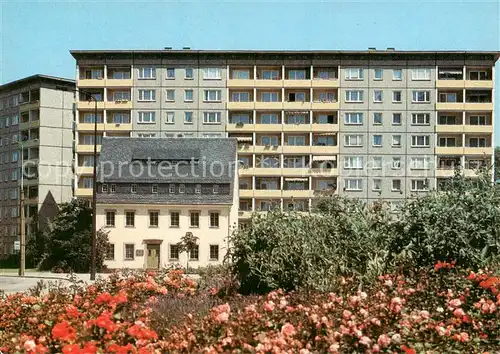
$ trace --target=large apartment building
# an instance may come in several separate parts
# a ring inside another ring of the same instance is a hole
[[[74,116],[73,112],[75,84],[73,80],[41,75],[34,75],[0,86],[0,257],[4,257],[14,251],[14,242],[19,241],[20,223],[20,188],[22,179],[24,187],[26,224],[25,229],[29,232],[33,221],[37,220],[42,228],[48,218],[58,211],[55,204],[71,200],[73,193],[73,130]]]
[[[443,52],[397,51],[390,48],[385,50],[349,51],[227,51],[166,50],[132,51],[71,51],[77,63],[77,87],[93,93],[98,99],[99,136],[165,137],[214,137],[225,136],[237,138],[241,167],[239,175],[239,214],[241,219],[248,218],[252,211],[265,210],[275,205],[306,211],[318,196],[333,193],[364,199],[369,202],[384,198],[395,206],[405,198],[439,187],[442,180],[453,175],[454,168],[459,167],[472,177],[478,167],[492,164],[494,108],[494,66],[499,57],[499,52],[476,52],[454,51]],[[82,94],[78,103],[76,196],[90,196],[92,191],[93,105]]]

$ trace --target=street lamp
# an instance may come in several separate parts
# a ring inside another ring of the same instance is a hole
[[[92,205],[92,224],[91,247],[90,280],[95,280],[96,274],[96,242],[97,238],[96,221],[96,216],[97,210],[96,206],[97,178],[97,135],[98,127],[97,123],[98,107],[98,101],[93,93],[84,90],[78,89],[77,89],[71,91],[78,93],[83,93],[86,97],[88,101],[94,101],[94,140],[93,163],[93,182]],[[59,89],[63,91],[69,91],[68,87],[56,86],[56,89]]]

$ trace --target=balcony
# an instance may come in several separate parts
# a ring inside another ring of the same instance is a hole
[[[279,79],[272,79],[266,80],[262,79],[258,79],[253,82],[253,83],[256,88],[279,88],[283,87],[283,80]]]
[[[312,106],[311,107],[311,102],[307,101],[303,102],[299,102],[295,101],[296,102],[284,102],[283,104],[283,108],[287,110],[310,110]]]
[[[283,127],[283,131],[286,132],[310,132],[311,130],[311,125],[306,123],[302,124],[295,124],[291,123],[289,124],[284,124]]]
[[[124,100],[120,101],[107,101],[105,104],[105,108],[108,109],[127,110],[133,109],[132,108],[132,101],[127,101]]]
[[[282,110],[283,108],[283,102],[279,101],[280,102],[266,102],[258,101],[260,102],[255,102],[255,109],[258,110]],[[266,80],[265,80],[263,81],[268,81]]]
[[[282,171],[282,175],[286,177],[305,177],[309,176],[309,173],[310,169],[306,167],[301,168],[299,167],[293,167],[289,168],[283,168]]]
[[[449,147],[437,146],[436,149],[436,154],[441,155],[463,155],[464,149],[463,147]]]
[[[316,146],[311,146],[310,149],[311,153],[314,154],[329,155],[338,154],[339,152],[339,147],[337,146],[332,146],[318,145]]]
[[[255,130],[255,126],[254,124],[246,123],[240,123],[236,124],[227,124],[226,127],[227,132],[231,132],[235,133],[242,132],[252,132]]]
[[[132,87],[133,85],[133,80],[131,79],[107,79],[103,81],[105,81],[105,85],[108,87]]]
[[[311,131],[314,132],[338,132],[339,130],[339,124],[312,124]]]
[[[310,154],[311,150],[311,146],[308,145],[304,146],[300,146],[286,145],[288,146],[283,146],[283,153],[286,154]]]
[[[239,197],[242,198],[252,198],[254,193],[254,191],[252,190],[246,190],[240,189],[239,192]]]
[[[255,81],[252,79],[229,79],[227,82],[228,87],[231,88],[244,88],[242,87],[249,88],[253,88],[255,84]]]
[[[313,196],[313,195],[312,191],[308,190],[283,190],[282,193],[282,197],[285,198],[309,198]]]
[[[445,80],[440,79],[436,80],[436,87],[439,88],[464,88],[465,86],[465,80]]]
[[[105,87],[106,85],[106,80],[102,79],[79,79],[77,82],[77,87],[87,88],[92,87],[92,88],[97,87]]]
[[[75,196],[77,197],[84,198],[88,198],[92,197],[93,193],[93,189],[91,188],[82,188],[78,187],[75,191]]]
[[[339,102],[328,102],[324,101],[326,102],[313,102],[312,105],[312,109],[315,110],[338,110],[340,106],[339,107]]]
[[[310,88],[312,85],[312,83],[310,79],[298,80],[291,80],[288,79],[284,80],[284,87],[287,88]]]
[[[310,175],[316,177],[324,177],[337,176],[339,175],[338,168],[314,168],[310,169]]]
[[[460,124],[455,124],[457,125],[436,125],[436,132],[439,133],[462,133],[464,129],[464,126]]]
[[[39,100],[35,100],[37,101],[34,101],[20,105],[19,104],[19,109],[20,113],[21,113],[39,108],[40,104]]]
[[[259,176],[281,176],[281,173],[282,169],[280,168],[267,168],[257,167],[252,169],[250,168],[247,170],[252,170],[252,175]]]
[[[239,212],[238,210],[238,215],[239,219],[250,219],[252,215],[253,212],[252,211],[244,210],[240,210]]]
[[[131,131],[132,129],[132,124],[130,123],[106,123],[104,129],[107,131]]]
[[[94,151],[94,145],[84,145],[78,144],[76,148],[76,152],[79,153],[93,153]],[[99,153],[101,150],[101,145],[97,145],[97,152]]]
[[[463,111],[465,108],[465,104],[462,102],[437,102],[436,105],[436,110],[441,111]]]
[[[78,166],[76,169],[76,173],[79,175],[88,175],[93,174],[93,167],[89,166]]]
[[[492,155],[493,153],[493,147],[465,147],[464,150],[464,154],[467,155]]]
[[[259,198],[280,198],[281,196],[281,190],[254,190],[254,197]]]
[[[24,122],[19,124],[19,129],[22,130],[32,128],[38,128],[40,125],[40,121],[38,120],[34,120],[36,121],[32,121]]]
[[[447,169],[437,168],[435,172],[436,177],[453,177],[454,175],[454,169]]]
[[[476,89],[482,88],[489,89],[493,89],[494,86],[493,81],[494,80],[465,80],[465,88],[470,89]]]
[[[83,110],[94,110],[95,108],[95,103],[92,99],[91,101],[78,101],[77,104],[77,108]],[[104,102],[102,101],[98,101],[97,104],[97,108],[100,110],[104,109]]]
[[[492,134],[493,132],[493,126],[491,125],[464,125],[463,127],[464,133],[488,133]]]
[[[227,105],[227,109],[230,110],[240,110],[238,111],[245,110],[253,110],[255,106],[254,102],[252,101],[248,102],[228,102]]]
[[[470,111],[492,111],[493,109],[493,103],[491,102],[478,103],[474,102],[475,103],[467,102],[465,104],[465,110]]]
[[[315,88],[338,88],[339,86],[339,80],[337,79],[313,79],[312,82],[312,87]]]
[[[95,124],[93,123],[78,123],[77,126],[77,130],[80,131],[92,131],[92,133],[95,129]],[[98,123],[97,126],[97,130],[100,131],[104,131],[105,129],[105,125],[101,123]]]
[[[281,132],[283,129],[283,125],[281,124],[256,124],[255,127],[255,131],[258,132]]]
[[[253,147],[253,151],[254,153],[271,154],[281,154],[283,151],[283,147],[279,145],[257,145]]]

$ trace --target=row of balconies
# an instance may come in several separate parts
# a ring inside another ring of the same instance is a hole
[[[486,102],[482,103],[478,102],[436,102],[436,110],[439,111],[493,111],[493,102]]]
[[[227,102],[227,110],[260,110],[258,109],[266,110],[312,110],[338,110],[340,106],[338,102],[280,102],[263,102],[259,101],[255,102]]]
[[[226,124],[226,131],[230,133],[247,132],[335,132],[339,131],[339,124]]]

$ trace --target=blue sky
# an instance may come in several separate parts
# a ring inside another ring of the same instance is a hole
[[[48,1],[0,0],[0,84],[37,73],[74,78],[75,64],[68,51],[72,49],[160,49],[166,46],[177,48],[188,46],[194,49],[341,49],[363,50],[372,47],[382,48],[391,47],[402,50],[500,50],[500,4],[499,0],[462,2],[456,1],[325,1],[321,2],[305,1],[205,1],[201,2],[175,1],[144,1],[56,0]],[[497,84],[496,92],[497,112],[500,112],[500,89]],[[497,114],[497,137],[500,136],[499,114]],[[496,77],[500,82],[500,65],[497,64]]]

